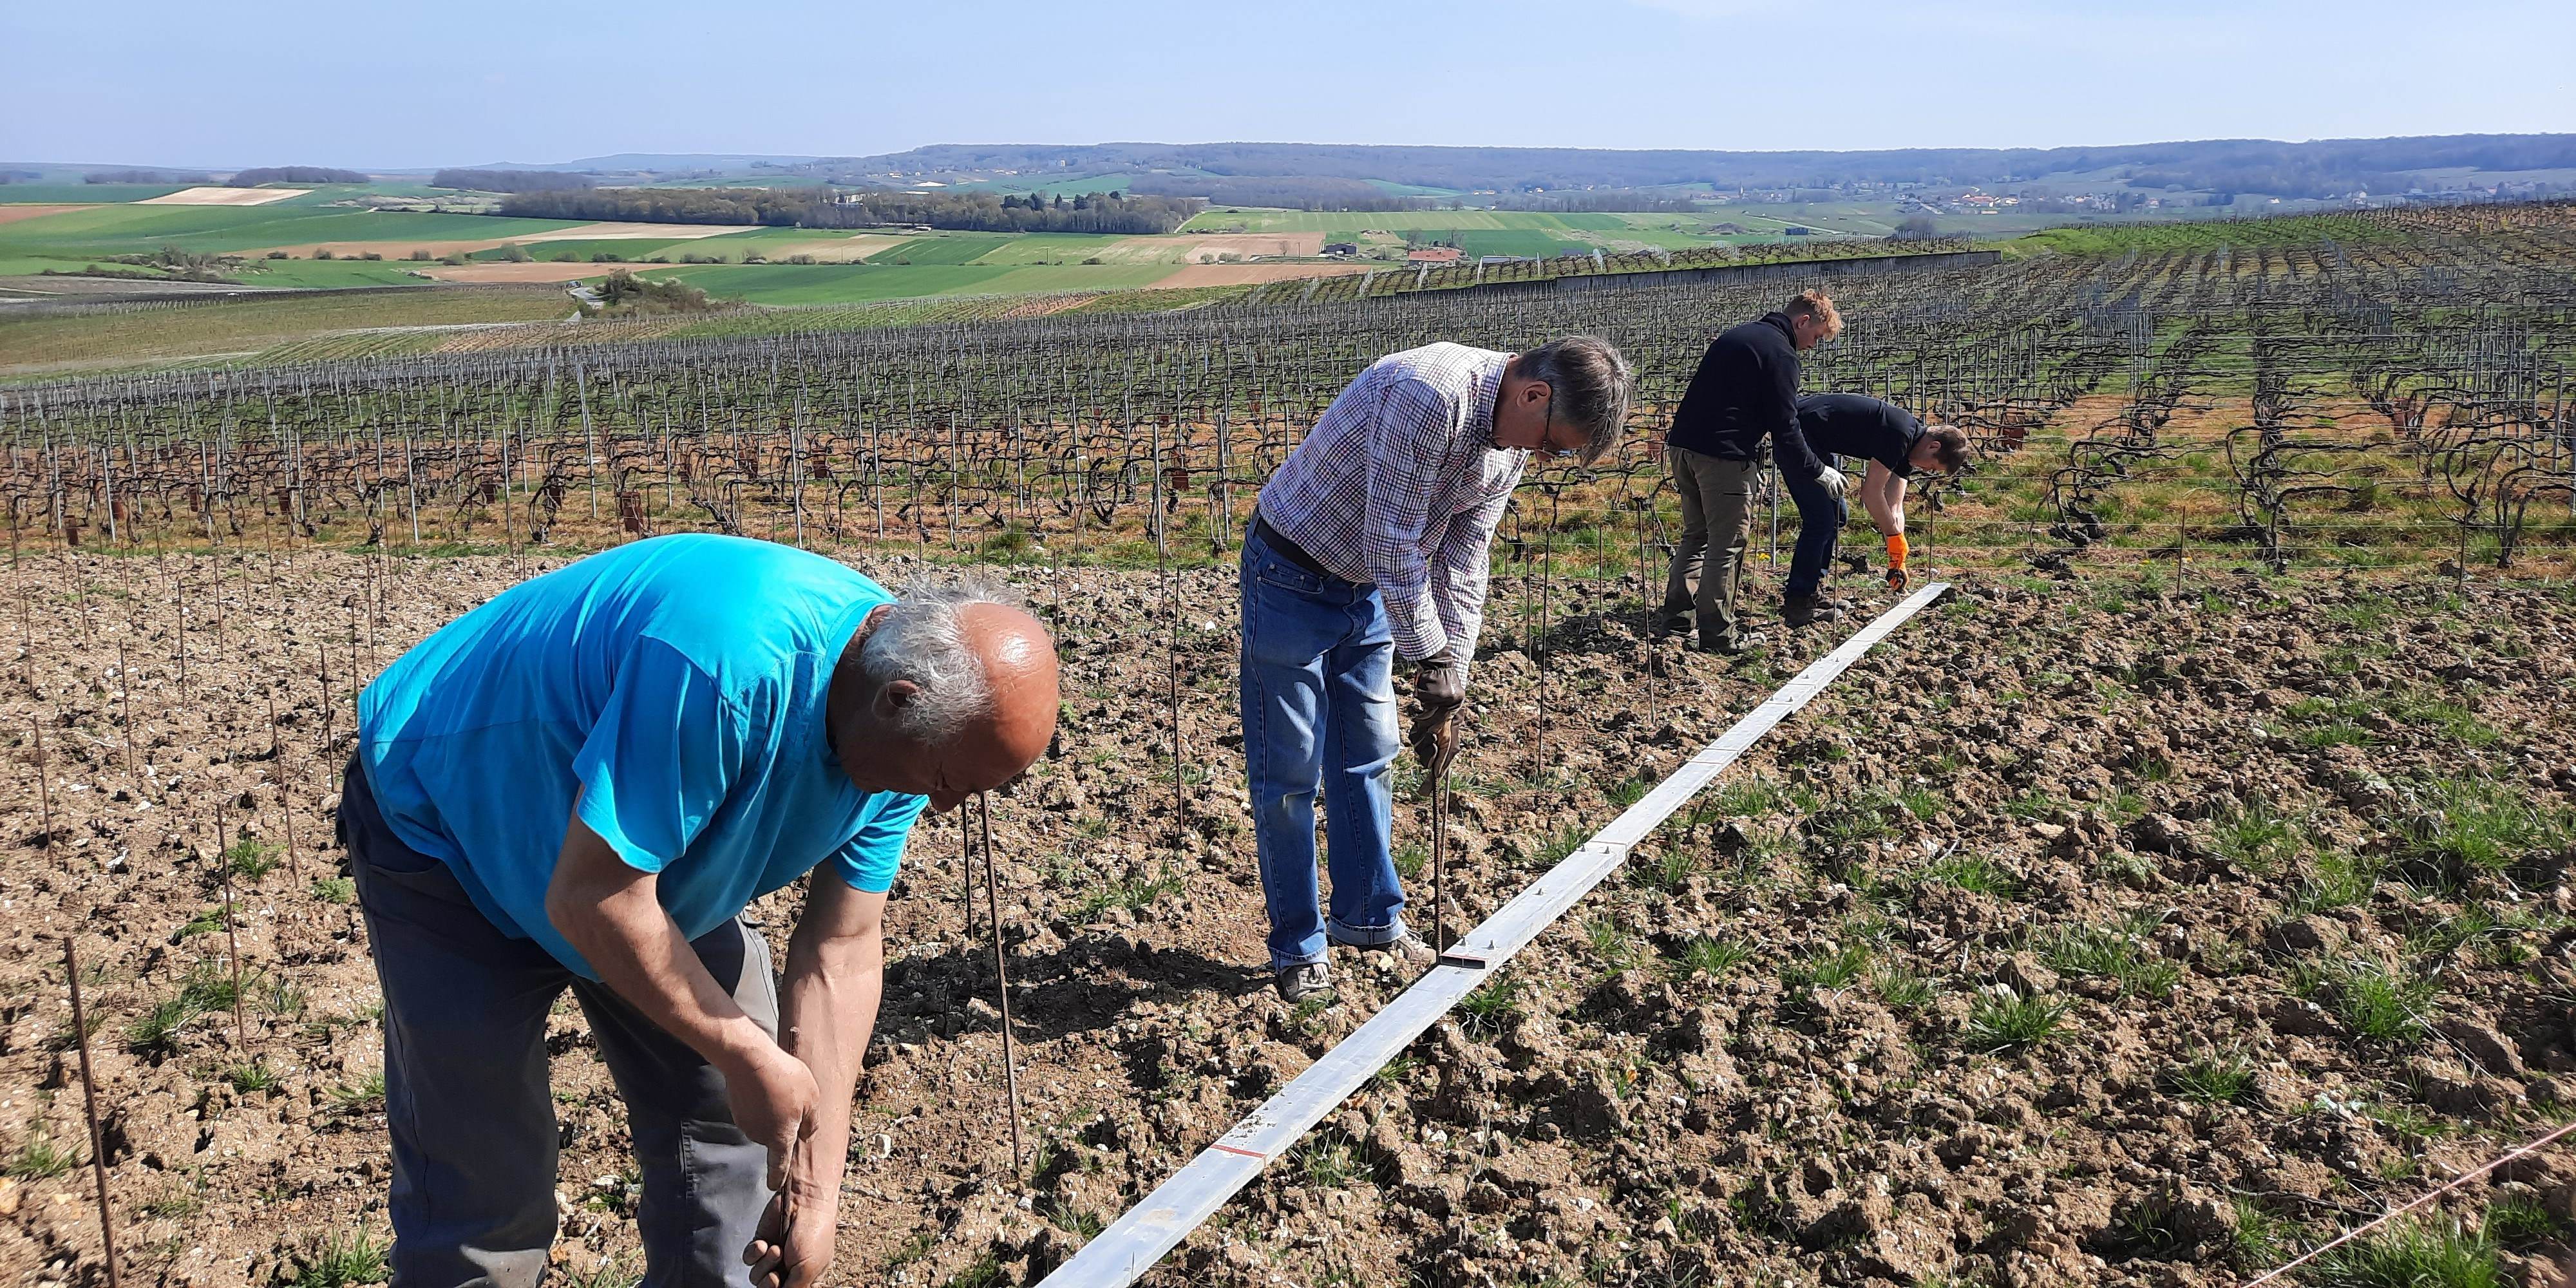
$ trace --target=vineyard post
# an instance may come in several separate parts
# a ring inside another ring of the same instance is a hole
[[[276,775],[276,787],[287,852],[290,880],[300,881],[300,868],[292,821],[292,808],[287,759],[280,740],[274,693],[266,695],[271,736],[270,756]]]
[[[31,715],[30,724],[36,755],[41,814],[45,843],[50,846],[54,832],[50,806],[49,764],[41,730],[41,722]]]
[[[226,837],[221,826],[220,805],[217,811],[218,824],[216,837],[218,867],[224,899],[223,914],[228,950],[232,987],[232,1007],[236,1024],[236,1048],[246,1053],[248,1049],[244,1016],[241,961],[236,928],[233,868],[225,843]]]
[[[123,636],[119,635],[117,643],[118,669],[118,693],[120,712],[120,723],[126,755],[126,768],[129,778],[140,779],[139,762],[134,743],[130,696],[131,675]],[[148,785],[144,791],[147,798],[152,794]]]
[[[989,794],[980,792],[975,797],[977,830],[981,837],[989,920],[993,936],[998,1006],[1012,1135],[1014,1175],[1023,1167],[1021,1106],[1016,1074],[1016,1060],[1011,1018],[1003,927],[999,919],[997,881],[991,834]],[[961,833],[966,830],[967,819],[961,809],[960,816]]]
[[[98,1114],[95,1081],[90,1058],[86,1014],[82,1000],[74,937],[68,934],[63,937],[65,963],[84,1098],[84,1105],[99,1216],[105,1277],[108,1288],[117,1288],[119,1278],[112,1231],[113,1219],[108,1190],[104,1135]]]

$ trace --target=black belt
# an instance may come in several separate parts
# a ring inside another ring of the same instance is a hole
[[[1259,538],[1284,560],[1310,573],[1336,581],[1348,581],[1329,569],[1273,526],[1257,508],[1253,520],[1253,530]]]

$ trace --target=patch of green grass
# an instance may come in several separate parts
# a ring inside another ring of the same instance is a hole
[[[255,1060],[250,1063],[232,1067],[224,1072],[223,1077],[238,1094],[264,1094],[278,1088],[283,1082],[282,1076],[263,1062]]]
[[[310,889],[314,898],[321,902],[338,905],[346,905],[354,901],[354,880],[343,877],[333,877],[316,880]]]
[[[1006,1275],[997,1251],[988,1249],[976,1260],[947,1281],[946,1288],[997,1288],[1006,1281]]]
[[[1845,988],[1862,978],[1870,961],[1868,945],[1855,943],[1784,966],[1780,976],[1784,984],[1796,991]]]
[[[2012,874],[1985,856],[1972,854],[1952,854],[1935,861],[1922,871],[1923,880],[1939,882],[1964,890],[2006,900],[2014,899],[2019,893],[2019,884]]]
[[[250,839],[244,839],[233,844],[224,851],[222,861],[237,880],[256,881],[280,865],[282,851],[281,847]]]
[[[1993,1053],[2024,1050],[2058,1037],[2068,1008],[2066,1002],[2039,995],[2026,997],[2010,989],[1999,988],[1980,993],[1973,1002],[1963,1037],[1971,1050]]]
[[[2288,1256],[2296,1232],[2291,1223],[2274,1215],[2250,1198],[2235,1195],[2229,1199],[2236,1218],[2228,1249],[2231,1262],[2240,1273],[2255,1273],[2278,1264]]]
[[[1707,935],[1698,935],[1684,945],[1672,968],[1677,977],[1706,977],[1713,980],[1722,979],[1736,967],[1752,956],[1752,950],[1739,941],[1722,939]]]
[[[1915,785],[1899,791],[1895,796],[1896,802],[1918,821],[1930,823],[1949,805],[1947,798],[1927,785]]]
[[[1101,1217],[1093,1212],[1075,1207],[1061,1196],[1050,1201],[1041,1211],[1051,1224],[1086,1241],[1097,1236],[1105,1226]]]
[[[2564,808],[2540,806],[2515,787],[2481,778],[2463,777],[2435,781],[2418,788],[2416,812],[2399,827],[2398,861],[2442,881],[2460,881],[2482,875],[2511,876],[2541,854],[2567,844],[2576,833],[2576,822]]]
[[[385,1094],[385,1076],[380,1072],[366,1076],[354,1084],[345,1084],[332,1088],[328,1093],[335,1105],[344,1112],[358,1112],[381,1103]]]
[[[1469,1037],[1479,1040],[1489,1040],[1497,1036],[1522,1013],[1522,984],[1517,978],[1497,976],[1466,995],[1460,1002],[1461,1027]]]
[[[2505,1281],[2496,1261],[2496,1245],[2483,1231],[2472,1232],[2453,1220],[2425,1218],[2396,1222],[2371,1235],[2335,1247],[2314,1260],[2303,1281],[2318,1288],[2502,1288]]]
[[[1876,989],[1883,1003],[1894,1010],[1905,1011],[1917,1010],[1930,1004],[1939,990],[1932,979],[1901,965],[1891,963],[1881,967],[1875,978]]]
[[[1817,840],[1831,846],[1849,846],[1892,837],[1897,831],[1887,814],[1898,805],[1894,797],[1873,792],[1854,799],[1838,801],[1806,819],[1808,834]]]
[[[2206,1104],[2242,1104],[2252,1093],[2255,1075],[2251,1064],[2243,1054],[2213,1052],[2204,1053],[2168,1071],[2164,1080],[2172,1092],[2187,1099]]]
[[[2330,852],[2316,857],[2312,862],[2310,875],[2302,879],[2284,910],[2294,917],[2365,903],[2377,887],[2379,871],[2375,864],[2349,854]]]
[[[1628,867],[1634,881],[1647,887],[1669,891],[1681,888],[1698,866],[1697,855],[1684,843],[1668,843],[1637,860],[1632,860]]]
[[[1583,933],[1593,954],[1611,972],[1623,971],[1637,964],[1644,952],[1641,942],[1613,918],[1604,916],[1589,919],[1583,925]]]
[[[1124,908],[1132,912],[1142,912],[1160,899],[1179,893],[1185,887],[1182,879],[1166,870],[1152,877],[1131,877],[1105,882],[1088,890],[1077,906],[1076,920],[1087,921],[1097,918],[1112,908]]]
[[[1633,805],[1647,794],[1659,779],[1651,770],[1642,770],[1614,783],[1604,793],[1612,805],[1623,809]]]
[[[1778,811],[1790,799],[1781,785],[1767,777],[1749,776],[1728,781],[1706,800],[1710,816],[1718,818],[1748,817],[1759,818]]]
[[[1328,1129],[1311,1134],[1292,1151],[1290,1161],[1293,1170],[1307,1186],[1322,1189],[1336,1189],[1346,1187],[1360,1170],[1353,1145],[1341,1131]]]
[[[2348,960],[2324,965],[2303,964],[2293,970],[2290,981],[2293,990],[2325,1006],[2359,1037],[2390,1044],[2406,1044],[2420,1040],[2428,1029],[2425,1017],[2438,988],[2437,979],[2398,971],[2374,960]]]
[[[2219,855],[2240,870],[2259,875],[2268,875],[2301,852],[2301,820],[2281,812],[2260,797],[2252,801],[2220,812],[2212,827],[2212,843]]]
[[[387,1261],[388,1245],[377,1241],[363,1231],[330,1234],[314,1245],[312,1251],[302,1258],[303,1265],[293,1282],[295,1288],[344,1288],[348,1286],[383,1282],[390,1276]]]
[[[2180,982],[2179,968],[2146,952],[2138,934],[2126,927],[2073,927],[2034,942],[2047,964],[2062,975],[2116,979],[2124,992],[2150,997],[2164,997]]]
[[[30,1122],[17,1150],[10,1155],[5,1167],[6,1176],[22,1181],[41,1181],[67,1174],[83,1162],[79,1154],[56,1144],[45,1124],[39,1120]]]
[[[2526,1194],[2503,1194],[2491,1202],[2481,1222],[2481,1229],[2488,1237],[2509,1248],[2522,1249],[2557,1238],[2562,1230],[2560,1224],[2538,1197]]]

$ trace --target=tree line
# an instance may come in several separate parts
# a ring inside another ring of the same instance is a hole
[[[754,224],[816,228],[859,228],[906,224],[967,231],[1150,234],[1172,232],[1205,206],[1198,199],[1113,192],[1050,198],[981,192],[928,194],[882,191],[837,194],[825,188],[614,188],[606,189],[518,192],[506,197],[497,213],[516,217],[682,223]]]
[[[235,173],[226,181],[227,186],[245,188],[274,183],[299,184],[363,183],[368,181],[368,175],[353,170],[314,166],[278,166],[246,169]]]
[[[139,168],[112,170],[88,173],[83,176],[84,184],[201,184],[209,181],[210,176],[202,173],[185,173]]]
[[[1722,188],[1827,188],[1858,183],[1997,186],[2054,174],[2132,167],[2185,187],[2294,195],[2265,184],[2344,192],[2414,171],[2461,168],[2493,172],[2576,168],[2576,134],[2476,135],[2310,141],[2224,140],[2044,149],[1905,149],[1841,152],[1748,152],[1257,143],[1052,145],[939,145],[879,156],[822,159],[797,168],[816,175],[877,176],[1005,169],[1072,176],[1117,171],[1194,170],[1225,179],[1337,178],[1500,193],[1587,188],[1644,188],[1703,183]]]
[[[484,192],[507,193],[590,190],[596,186],[594,180],[583,174],[557,171],[443,168],[433,174],[429,183],[433,187]]]

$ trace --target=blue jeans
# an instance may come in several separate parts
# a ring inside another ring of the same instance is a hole
[[[1783,594],[1791,598],[1816,594],[1836,548],[1839,530],[1848,516],[1848,505],[1818,482],[1789,482],[1786,487],[1799,513],[1800,525]]]
[[[1273,971],[1324,960],[1327,940],[1362,946],[1383,944],[1403,934],[1403,895],[1392,857],[1392,765],[1399,749],[1397,702],[1392,687],[1393,642],[1383,602],[1375,588],[1317,574],[1288,561],[1253,532],[1243,547],[1240,577],[1242,606],[1241,713],[1258,860],[1271,926],[1267,942]],[[1329,923],[1319,905],[1314,813],[1319,786],[1324,797],[1332,898]]]

